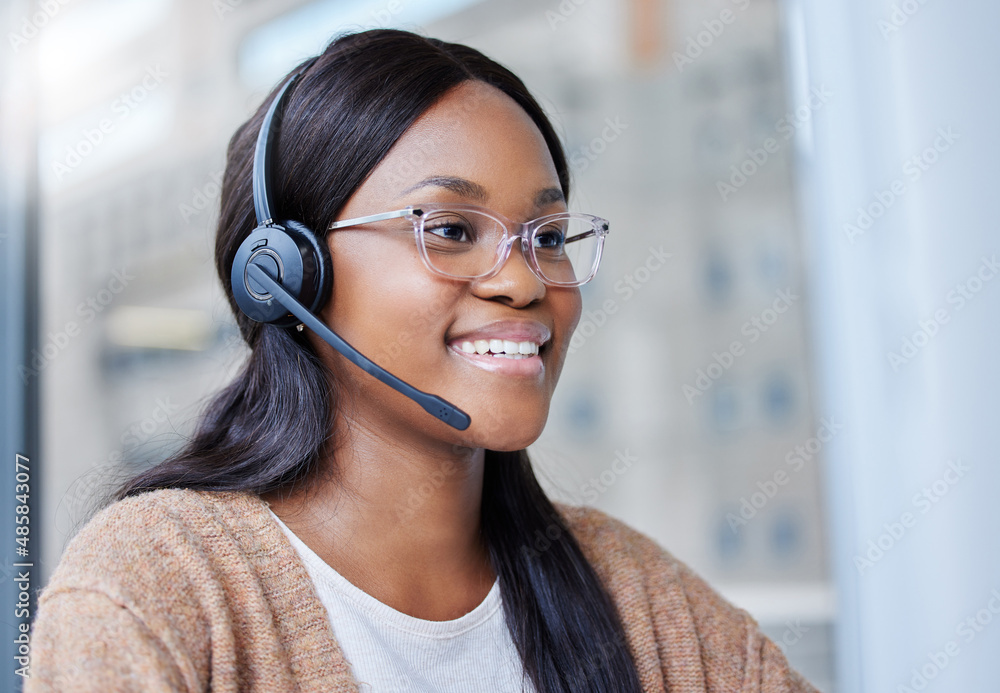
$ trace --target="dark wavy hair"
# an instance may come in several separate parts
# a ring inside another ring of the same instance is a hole
[[[479,80],[502,90],[523,108],[539,128],[551,153],[564,194],[569,197],[569,172],[562,145],[542,109],[517,76],[472,48],[387,28],[344,35],[334,40],[301,78],[286,103],[271,178],[277,218],[294,218],[313,229],[326,229],[349,198],[414,121],[448,91],[466,80]],[[216,267],[243,337],[252,350],[239,376],[211,400],[187,446],[172,457],[126,481],[113,496],[119,499],[163,487],[266,493],[307,483],[330,448],[338,401],[337,382],[301,332],[250,321],[234,304],[230,288],[230,268],[239,245],[256,226],[251,185],[252,160],[257,134],[274,91],[251,118],[238,129],[229,144],[215,248]],[[540,693],[641,690],[615,605],[535,476],[526,452],[485,451],[481,528],[502,593],[506,622],[530,680]],[[541,551],[530,548],[537,536],[557,537]]]

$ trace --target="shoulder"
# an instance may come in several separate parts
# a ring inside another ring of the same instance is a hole
[[[669,690],[686,681],[699,680],[707,691],[814,691],[788,665],[781,651],[760,632],[758,625],[748,613],[731,604],[691,569],[650,538],[620,521],[596,509],[555,504],[557,509],[616,604],[641,674],[646,682],[662,681]]]
[[[584,506],[571,506],[556,502],[555,506],[578,542],[585,548],[611,550],[623,558],[627,557],[636,559],[653,558],[676,562],[674,558],[650,538],[619,520],[597,509]]]
[[[123,544],[133,544],[133,539],[178,538],[184,529],[194,530],[208,523],[231,524],[233,518],[238,516],[239,508],[254,504],[254,498],[250,494],[234,492],[217,492],[171,488],[144,492],[114,502],[100,510],[88,521],[67,545],[65,554],[83,550],[87,547],[105,547],[124,548]]]
[[[73,588],[92,589],[114,594],[130,586],[140,589],[168,578],[182,578],[185,569],[204,562],[209,557],[211,543],[227,535],[232,541],[239,532],[249,531],[246,525],[260,499],[246,493],[223,493],[182,489],[162,489],[135,495],[108,505],[93,516],[67,545],[44,593]]]
[[[756,625],[748,614],[725,600],[688,566],[647,536],[621,521],[593,508],[569,506],[559,504],[557,508],[587,557],[613,593],[617,588],[640,592],[644,597],[654,600],[671,594],[682,597],[692,611],[708,611],[741,629],[749,625]]]
[[[685,583],[695,576],[689,568],[652,539],[621,521],[599,510],[587,507],[556,504],[557,509],[581,548],[598,571],[613,574],[641,573],[647,579]]]
[[[175,489],[146,492],[113,503],[96,513],[68,544],[53,575],[39,594],[37,614],[32,629],[32,676],[41,690],[46,682],[100,677],[110,682],[125,681],[141,670],[144,677],[155,677],[164,690],[195,689],[205,680],[211,663],[212,635],[226,619],[227,583],[240,569],[240,552],[234,536],[245,529],[240,513],[252,518],[253,497],[242,494],[221,494]],[[124,690],[113,683],[108,683],[108,690]]]
[[[144,493],[113,503],[96,514],[69,543],[52,577],[40,594],[32,642],[33,665],[48,681],[63,676],[84,676],[111,680],[102,690],[133,690],[126,682],[153,671],[156,683],[149,690],[207,690],[208,682],[235,691],[244,671],[267,672],[273,690],[292,690],[297,668],[303,676],[326,682],[343,680],[343,669],[330,624],[299,558],[260,498],[252,493],[167,489]]]

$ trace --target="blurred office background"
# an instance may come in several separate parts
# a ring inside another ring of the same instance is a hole
[[[1000,676],[997,660],[1000,560],[993,548],[1000,525],[992,497],[997,487],[1000,281],[992,282],[1000,237],[992,211],[998,99],[991,91],[1000,54],[990,41],[1000,10],[984,2],[818,2],[803,0],[56,0],[7,3],[2,12],[0,131],[7,291],[4,425],[34,453],[35,587],[47,581],[66,543],[117,481],[175,449],[207,397],[230,379],[246,354],[214,275],[212,246],[226,142],[284,73],[341,31],[379,26],[406,28],[477,47],[522,77],[557,123],[573,168],[572,208],[608,217],[613,224],[601,273],[585,290],[585,308],[545,434],[531,449],[539,474],[554,498],[597,506],[649,534],[755,617],[793,664],[823,691],[990,690]]]

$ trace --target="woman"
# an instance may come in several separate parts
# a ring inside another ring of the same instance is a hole
[[[216,248],[217,269],[252,354],[240,376],[214,400],[185,451],[133,479],[71,542],[42,597],[33,633],[33,670],[26,690],[343,691],[812,691],[747,615],[727,604],[690,571],[649,540],[597,511],[552,505],[536,482],[524,449],[539,436],[581,307],[579,285],[596,272],[606,221],[568,213],[569,176],[564,152],[548,120],[518,78],[474,50],[391,29],[343,36],[284,82],[230,141]],[[281,297],[291,259],[271,263],[267,197],[287,227],[317,229],[330,257],[312,264],[318,289],[299,294],[348,343],[409,385],[435,395],[462,410],[435,419],[408,397],[348,361],[321,325]],[[262,129],[270,138],[274,161],[256,161],[269,195],[253,195],[255,141]],[[277,325],[253,321],[244,311],[277,309]]]

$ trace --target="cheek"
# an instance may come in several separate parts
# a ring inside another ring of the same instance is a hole
[[[572,296],[568,298],[568,304],[567,311],[569,314],[569,333],[572,334],[575,330],[579,322],[582,315],[582,297],[579,288],[572,289]]]
[[[338,239],[333,248],[334,266],[333,295],[324,312],[332,328],[377,364],[391,370],[394,365],[404,364],[416,354],[425,354],[442,344],[448,317],[453,310],[456,288],[451,282],[441,281],[423,269],[415,250],[401,243],[385,242],[361,243]]]
[[[558,290],[553,298],[553,305],[557,327],[560,331],[564,353],[582,316],[582,298],[579,288]]]

